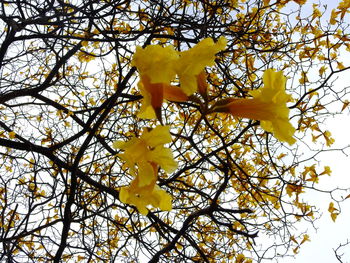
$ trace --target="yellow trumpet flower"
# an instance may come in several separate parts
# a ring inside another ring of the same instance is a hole
[[[296,141],[293,137],[295,129],[291,124],[289,120],[289,108],[285,105],[292,97],[285,92],[286,79],[283,75],[282,71],[277,72],[273,69],[267,69],[263,75],[263,80],[264,86],[260,89],[251,92],[253,99],[238,99],[234,98],[226,99],[223,103],[219,103],[219,105],[214,107],[213,111],[218,112],[225,112],[230,113],[234,116],[239,117],[260,120],[260,125],[264,130],[272,133],[278,140],[287,142],[291,145]]]

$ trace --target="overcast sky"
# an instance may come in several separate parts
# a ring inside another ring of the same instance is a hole
[[[332,249],[336,249],[340,243],[345,243],[348,239],[350,242],[350,229],[349,225],[350,219],[350,198],[343,202],[341,207],[342,211],[334,224],[328,211],[328,207],[330,200],[328,195],[312,192],[302,195],[306,199],[317,204],[323,214],[320,220],[314,225],[318,228],[317,233],[310,225],[308,233],[312,242],[307,242],[303,244],[299,253],[294,259],[286,259],[280,262],[287,263],[308,263],[312,262],[323,263],[329,263],[338,262]],[[349,170],[350,157],[343,154],[333,152],[324,154],[320,157],[321,165],[327,165],[331,166],[332,173],[331,177],[325,176],[320,179],[319,187],[323,189],[330,189],[338,187],[346,188],[350,188],[350,168]],[[327,127],[331,132],[336,141],[335,145],[341,146],[350,145],[350,138],[349,134],[350,126],[350,113],[330,119],[327,122]],[[345,253],[343,259],[343,263],[350,263],[350,245],[340,251]],[[350,83],[350,77],[347,73],[347,82]],[[344,197],[350,192],[347,193]]]
[[[328,195],[312,192],[303,195],[304,198],[318,204],[318,206],[323,214],[320,220],[316,222],[317,232],[310,225],[308,233],[312,242],[307,242],[303,244],[299,253],[294,259],[291,258],[282,260],[283,263],[308,263],[312,262],[323,263],[334,263],[339,262],[336,258],[333,250],[337,248],[340,244],[350,240],[350,198],[344,201],[341,206],[342,211],[334,224],[328,211],[330,199]],[[320,165],[330,165],[332,172],[332,177],[325,176],[320,179],[319,187],[323,189],[330,189],[338,187],[345,188],[350,188],[350,157],[340,153],[329,152],[319,156]],[[330,118],[325,122],[328,130],[330,130],[336,141],[333,147],[343,147],[350,144],[350,116],[349,111],[344,111],[343,115]],[[305,13],[311,10],[312,2],[319,2],[328,6],[325,17],[329,19],[330,11],[337,6],[340,0],[323,0],[317,1],[309,0],[305,6]],[[343,87],[350,85],[350,74],[346,72],[335,84]],[[343,263],[350,263],[350,244],[339,252],[344,253],[343,259]],[[344,198],[350,192],[343,193]],[[349,66],[350,61],[344,66]],[[347,53],[345,57],[350,56]],[[350,96],[347,98],[350,100]]]

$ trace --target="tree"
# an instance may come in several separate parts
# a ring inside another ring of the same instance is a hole
[[[160,1],[59,1],[4,1],[1,5],[1,32],[0,63],[1,67],[0,124],[1,166],[0,189],[0,260],[10,262],[184,262],[259,262],[296,253],[309,236],[294,227],[299,222],[314,222],[319,216],[316,203],[310,204],[303,200],[303,191],[318,190],[317,183],[323,176],[332,174],[329,166],[317,163],[318,154],[330,148],[334,140],[323,124],[325,117],[348,110],[348,87],[333,86],[335,78],[350,69],[338,54],[350,48],[348,25],[345,21],[350,3],[344,0],[325,18],[325,8],[314,3],[312,11],[303,16],[306,0],[223,1],[186,0]],[[339,213],[340,199],[330,200],[329,211],[334,221]],[[243,105],[255,105],[265,102],[248,114]],[[271,110],[265,100],[266,93],[271,97],[269,103],[277,106]]]
[[[344,252],[342,252],[343,248],[349,245],[349,241],[347,240],[346,242],[341,244],[335,249],[334,248],[334,253],[337,260],[341,263],[343,262],[343,260]]]

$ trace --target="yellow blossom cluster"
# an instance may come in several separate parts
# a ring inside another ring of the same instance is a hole
[[[277,72],[272,69],[267,69],[263,75],[263,80],[264,86],[260,89],[249,92],[254,97],[250,99],[230,98],[218,103],[218,104],[214,109],[215,112],[227,112],[232,114],[233,116],[252,119],[256,120],[260,120],[260,125],[265,131],[270,132],[279,140],[292,144],[296,141],[293,137],[295,129],[289,121],[289,108],[285,105],[292,97],[285,92],[286,79],[281,71]]]
[[[175,101],[187,101],[190,95],[198,91],[206,99],[207,86],[206,75],[204,71],[205,67],[214,65],[215,54],[224,49],[226,45],[226,39],[222,37],[216,42],[209,38],[203,40],[189,50],[179,52],[170,46],[150,45],[145,48],[137,47],[131,63],[136,67],[140,75],[138,86],[143,96],[143,103],[138,117],[153,118],[157,117],[161,121],[160,111],[164,99]],[[120,189],[120,201],[127,204],[135,205],[141,214],[148,214],[147,206],[151,205],[162,210],[171,210],[171,196],[156,184],[159,167],[168,173],[173,172],[177,166],[170,149],[165,148],[164,144],[171,142],[171,137],[168,126],[158,126],[150,131],[145,130],[140,138],[134,137],[127,142],[114,142],[114,148],[123,150],[124,153],[117,155],[124,161],[134,179],[129,186]],[[267,69],[263,75],[263,88],[249,92],[253,98],[227,98],[216,102],[212,107],[205,105],[209,110],[205,114],[220,112],[227,112],[236,117],[259,120],[261,126],[265,131],[270,132],[279,140],[292,144],[296,141],[293,137],[295,129],[289,121],[289,108],[285,105],[292,97],[285,92],[286,79],[281,71],[277,72],[273,69]],[[177,76],[180,86],[171,85]]]
[[[148,213],[147,206],[150,205],[161,208],[160,209],[169,211],[172,207],[171,203],[172,197],[156,184],[158,173],[158,169],[161,168],[167,173],[171,173],[177,168],[177,164],[174,159],[171,150],[164,147],[164,144],[171,142],[171,137],[168,126],[158,126],[151,131],[145,130],[140,138],[134,137],[130,140],[126,142],[116,141],[113,145],[115,149],[120,149],[124,151],[123,153],[118,155],[126,164],[134,178],[130,185],[121,188],[119,198],[124,203],[134,205],[136,206],[140,213],[145,215]]]
[[[215,54],[224,49],[226,45],[227,41],[224,37],[220,37],[216,43],[211,38],[207,38],[201,41],[191,49],[181,52],[177,51],[171,46],[163,47],[159,45],[150,45],[145,48],[137,47],[132,60],[132,66],[137,67],[140,77],[139,88],[144,98],[142,107],[138,116],[142,118],[155,118],[160,116],[160,109],[164,99],[175,101],[186,101],[190,95],[197,91],[197,79],[206,66],[211,66],[214,64]],[[171,85],[171,83],[177,75],[181,86],[179,87]]]

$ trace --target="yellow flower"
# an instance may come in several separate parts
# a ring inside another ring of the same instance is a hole
[[[171,142],[171,136],[168,126],[158,126],[150,131],[145,130],[139,138],[134,137],[127,142],[116,141],[113,145],[116,148],[124,150],[124,153],[120,154],[119,155],[130,169],[131,174],[135,177],[129,186],[122,187],[120,191],[119,198],[121,202],[128,204],[135,205],[139,211],[141,213],[145,215],[148,213],[147,206],[151,205],[154,207],[158,207],[162,210],[171,210],[172,206],[171,203],[172,199],[170,195],[160,188],[156,183],[158,170],[159,166],[167,172],[172,172],[177,168],[177,164],[173,158],[171,150],[164,147],[164,144]]]
[[[126,162],[126,165],[130,168],[131,174],[135,175],[135,166],[138,165],[139,170],[145,170],[149,171],[152,169],[150,167],[151,163],[158,165],[168,173],[172,172],[177,168],[177,164],[173,158],[172,151],[169,149],[164,147],[164,144],[171,142],[171,136],[169,130],[169,126],[158,126],[150,131],[145,130],[140,138],[133,137],[129,142],[123,142],[117,141],[113,143],[114,148],[118,148],[124,150],[124,153],[118,155]],[[147,184],[148,179],[142,177],[141,182],[144,178],[145,180],[144,184]],[[139,169],[141,165],[143,169]]]
[[[211,38],[206,38],[189,50],[181,52],[176,51],[173,47],[169,46],[163,47],[159,45],[150,45],[145,48],[137,47],[133,57],[131,65],[137,67],[140,75],[140,81],[138,86],[144,99],[138,117],[152,119],[156,117],[161,120],[161,107],[164,99],[180,102],[187,100],[189,95],[197,91],[198,87],[204,87],[203,78],[205,75],[203,73],[205,66],[211,66],[214,64],[215,54],[224,49],[227,41],[224,37],[221,37],[216,44]],[[176,74],[178,75],[181,88],[171,85],[171,81],[175,79]]]
[[[150,83],[149,77],[145,76],[141,80],[138,84],[140,90],[143,97],[142,105],[140,111],[137,116],[141,118],[148,119],[153,119],[157,116],[160,120],[160,112],[163,101],[165,99],[172,101],[176,101],[180,102],[185,101],[188,99],[187,95],[178,87],[167,84],[161,83]]]
[[[12,131],[10,132],[9,133],[9,138],[12,139],[16,138],[16,133]]]
[[[140,75],[139,87],[144,99],[140,112],[138,116],[142,118],[154,118],[157,116],[160,120],[160,111],[164,98],[167,99],[177,101],[186,101],[187,97],[179,88],[170,85],[171,81],[174,80],[176,74],[175,69],[175,62],[178,60],[179,56],[178,52],[174,50],[174,48],[170,46],[163,47],[159,45],[150,45],[145,48],[137,47],[132,60],[132,66],[136,66]]]
[[[335,141],[335,139],[331,137],[331,134],[328,130],[323,133],[323,137],[325,138],[326,142],[326,144],[328,147],[332,145]]]
[[[153,207],[157,207],[164,211],[170,211],[172,208],[172,197],[164,190],[154,183],[152,183],[146,186],[139,187],[138,178],[137,176],[132,182],[130,186],[122,187],[120,191],[119,196],[120,201],[126,204],[134,205],[142,215],[147,215],[148,211],[147,206],[152,205]]]
[[[174,48],[170,46],[163,47],[159,45],[150,45],[145,48],[137,47],[132,59],[131,65],[137,67],[141,77],[148,76],[150,84],[159,83],[169,84],[174,79],[176,74],[174,66],[176,60],[178,60],[179,56],[178,52]]]
[[[197,91],[197,76],[203,71],[206,66],[213,66],[215,61],[215,54],[222,50],[226,47],[227,41],[224,37],[220,37],[216,43],[210,38],[204,39],[192,48],[188,50],[184,51],[180,53],[180,58],[176,62],[176,72],[179,78],[181,87],[187,95],[190,95]]]
[[[152,93],[148,91],[144,88],[144,86],[141,81],[138,84],[138,86],[142,96],[143,96],[142,104],[139,113],[136,115],[140,118],[145,119],[154,119],[156,118],[156,114],[155,111],[160,111],[160,109],[155,109],[156,105],[154,105],[154,108],[151,101],[152,101]],[[163,96],[161,99],[161,105],[163,101]],[[154,96],[153,99],[154,100],[155,100]]]
[[[150,169],[143,167],[144,163],[139,166],[140,172],[131,183],[130,186],[122,187],[119,194],[119,198],[121,202],[132,205],[136,206],[139,212],[144,215],[147,215],[148,212],[147,207],[149,205],[160,208],[162,210],[170,211],[172,208],[172,197],[157,185],[156,186],[157,174],[158,166],[153,163],[149,163]],[[143,179],[147,177],[149,179],[146,185]],[[148,173],[148,175],[144,174]]]
[[[78,60],[83,63],[84,62],[88,62],[95,59],[97,57],[93,56],[96,54],[84,52],[83,51],[79,51],[78,54]]]
[[[232,114],[233,116],[260,120],[260,125],[264,130],[272,133],[278,139],[292,144],[296,141],[293,137],[295,129],[289,121],[289,109],[285,104],[290,100],[291,96],[286,93],[285,90],[286,79],[281,71],[276,72],[272,69],[269,69],[264,72],[263,79],[264,87],[260,89],[251,92],[253,99],[234,99],[234,98],[226,100],[215,107],[213,111],[218,112],[227,112]]]

